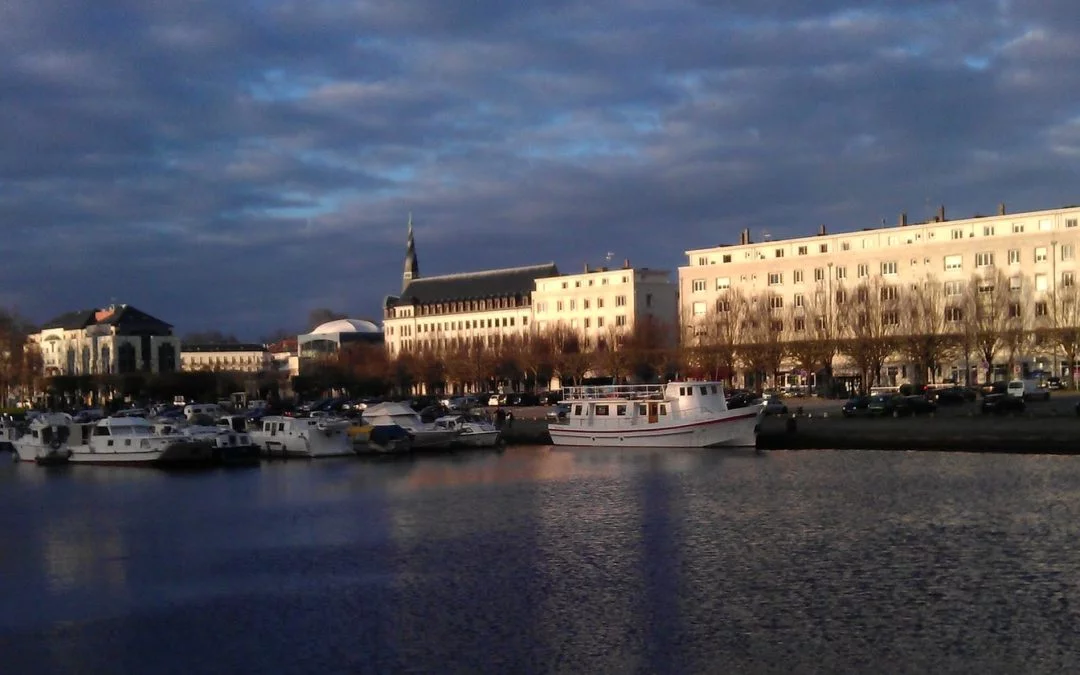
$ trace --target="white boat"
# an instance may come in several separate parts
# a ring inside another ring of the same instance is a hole
[[[207,442],[212,446],[212,458],[214,463],[227,465],[259,463],[259,448],[242,423],[239,429],[234,428],[232,421],[228,416],[222,418],[214,425],[195,424],[182,420],[159,420],[154,423],[154,430],[159,436],[174,437],[180,436]]]
[[[410,434],[412,450],[449,448],[462,433],[459,429],[438,428],[434,424],[423,422],[419,414],[407,404],[398,402],[384,402],[369,406],[362,413],[363,420],[375,426],[395,424],[404,428]]]
[[[434,427],[461,431],[454,443],[467,447],[495,447],[499,441],[500,431],[495,425],[475,415],[461,414],[454,414],[437,418],[434,422]]]
[[[269,416],[262,418],[258,427],[249,433],[263,455],[274,457],[298,457],[315,458],[354,455],[352,440],[346,432],[349,426],[348,420],[309,418],[297,418],[285,416]]]
[[[732,409],[727,408],[722,382],[679,381],[663,384],[565,387],[562,401],[570,406],[566,421],[549,423],[548,430],[554,445],[624,447],[673,447],[684,448],[730,446],[755,446],[758,426],[765,409],[762,404]]]
[[[8,414],[0,415],[0,451],[9,451],[15,453],[16,449],[14,445],[14,441],[19,438],[21,434],[14,420]]]
[[[74,426],[71,415],[52,412],[35,417],[30,423],[25,433],[10,441],[19,460],[41,464],[60,464],[68,462],[71,452],[69,442],[71,433]],[[6,440],[9,429],[14,429],[14,425],[6,423],[2,426]]]
[[[154,425],[144,417],[110,417],[91,424],[73,425],[69,441],[71,450],[70,462],[88,464],[180,465],[211,463],[213,459],[212,444],[206,440],[180,435],[160,435],[155,432]]]

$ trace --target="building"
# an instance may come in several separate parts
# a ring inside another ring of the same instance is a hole
[[[355,343],[361,343],[381,345],[384,341],[383,329],[373,322],[368,320],[343,318],[323,323],[307,334],[298,336],[297,341],[300,360],[322,358],[335,354],[344,346]]]
[[[622,268],[610,269],[606,267],[591,269],[587,264],[584,273],[537,279],[532,294],[532,306],[537,331],[541,333],[558,327],[581,336],[585,349],[593,349],[604,343],[617,342],[618,336],[630,334],[646,317],[671,330],[678,324],[678,287],[668,271],[645,268],[633,269],[627,259]],[[671,331],[671,341],[678,337]]]
[[[387,297],[384,304],[385,343],[388,354],[393,357],[403,352],[450,348],[479,340],[487,346],[506,336],[527,334],[532,317],[531,296],[537,279],[558,276],[558,270],[555,263],[427,277],[420,276],[412,225],[410,216],[401,295]]]
[[[1001,204],[996,215],[947,220],[943,206],[931,221],[911,225],[902,213],[896,226],[829,234],[823,225],[816,236],[753,243],[745,229],[739,244],[687,250],[688,264],[679,268],[680,326],[685,345],[703,345],[725,340],[726,317],[739,303],[746,302],[745,316],[762,320],[740,322],[741,340],[755,339],[749,328],[762,325],[761,339],[779,339],[790,342],[824,337],[851,338],[861,335],[899,336],[919,331],[936,331],[956,336],[989,333],[992,321],[998,332],[1030,336],[1045,328],[1059,327],[1077,313],[1066,297],[1075,296],[1080,206],[1010,215]],[[979,370],[999,378],[1061,368],[1056,348],[1038,339],[1009,343],[1004,338],[995,347],[970,344],[941,369],[940,375],[964,381]],[[922,378],[903,354],[892,353],[879,376],[890,384]]]
[[[90,309],[67,313],[45,323],[39,333],[28,336],[28,341],[40,348],[44,376],[71,375],[95,375],[172,372],[177,370],[180,347],[179,339],[172,334],[172,326],[127,304],[113,304],[101,309]]]
[[[255,373],[272,371],[272,358],[267,346],[260,344],[186,344],[181,346],[181,371],[221,371]]]

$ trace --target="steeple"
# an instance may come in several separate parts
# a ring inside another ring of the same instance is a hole
[[[402,289],[403,292],[411,281],[419,278],[419,269],[414,240],[412,219],[410,211],[408,222],[407,249],[405,258]]]

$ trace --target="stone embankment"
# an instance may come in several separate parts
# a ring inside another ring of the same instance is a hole
[[[839,411],[841,401],[807,405],[805,413],[795,416],[778,416],[765,418],[760,429],[757,447],[765,449],[830,449],[917,450],[1049,454],[1080,454],[1080,418],[1074,412],[1075,396],[1054,398],[1052,403],[1031,403],[1025,413],[1007,416],[981,415],[977,403],[943,409],[936,415],[900,418],[844,418]],[[551,443],[543,408],[519,410],[511,425],[504,427],[502,436],[507,445],[547,445]]]

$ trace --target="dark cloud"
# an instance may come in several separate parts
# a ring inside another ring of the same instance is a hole
[[[0,209],[8,255],[0,275],[0,301],[38,320],[75,308],[125,300],[176,324],[181,333],[212,328],[254,339],[279,328],[300,329],[313,307],[377,317],[384,296],[399,290],[407,213],[413,212],[422,271],[428,275],[553,260],[570,272],[606,260],[675,269],[688,249],[735,241],[742,227],[776,237],[877,225],[903,210],[919,220],[944,202],[952,216],[991,212],[999,200],[1019,211],[1074,203],[1080,142],[1076,93],[1080,84],[1080,14],[1068,0],[975,2],[804,0],[504,3],[493,0],[330,1],[264,0],[253,2],[10,0],[0,7]]]

